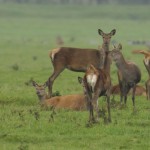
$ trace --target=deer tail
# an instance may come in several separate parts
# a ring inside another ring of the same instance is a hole
[[[57,48],[52,50],[49,52],[49,56],[51,59],[53,63],[55,56],[55,54],[59,52],[60,48]]]

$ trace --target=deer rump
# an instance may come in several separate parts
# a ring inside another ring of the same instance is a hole
[[[106,93],[110,85],[109,75],[108,72],[107,74],[105,70],[101,69],[98,70],[98,75],[89,74],[86,78],[85,76],[85,81],[86,85],[85,85],[87,89],[88,92],[93,93],[97,90],[100,91],[99,96],[99,97],[102,96],[106,96]],[[93,79],[93,80],[90,79],[94,78]]]

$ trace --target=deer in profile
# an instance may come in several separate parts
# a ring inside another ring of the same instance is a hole
[[[107,101],[108,117],[108,122],[111,122],[110,106],[110,102],[111,84],[110,71],[111,59],[108,52],[105,53],[105,57],[104,62],[100,62],[103,64],[104,64],[102,68],[98,69],[96,68],[91,64],[87,69],[83,78],[83,79],[80,77],[78,77],[79,82],[83,84],[84,86],[84,92],[86,96],[88,106],[89,110],[89,122],[94,122],[98,119],[99,113],[98,98],[102,96],[106,96]],[[94,109],[96,113],[96,118],[95,120]]]
[[[143,62],[145,66],[145,67],[147,70],[149,77],[149,79],[145,82],[146,90],[147,100],[150,100],[150,52],[149,51],[141,50],[134,50],[133,53],[135,53],[144,54],[145,58],[144,56]]]
[[[42,85],[37,84],[35,81],[32,81],[33,86],[35,87],[36,93],[40,101],[41,106],[48,107],[52,107],[58,109],[62,109],[79,110],[86,110],[87,108],[87,106],[85,96],[84,94],[65,95],[63,96],[57,96],[49,98],[46,91],[47,84],[46,83]]]
[[[85,72],[88,66],[91,64],[95,67],[98,68],[100,67],[100,61],[101,57],[100,50],[94,49],[86,49],[67,47],[61,47],[52,50],[49,55],[51,59],[54,70],[52,74],[49,78],[47,82],[48,82],[49,95],[51,98],[52,92],[52,88],[54,80],[55,80],[64,69],[68,69],[72,71],[79,72]],[[99,36],[100,35],[101,35],[103,39],[103,43],[102,46],[106,52],[109,51],[109,47],[111,38],[116,32],[116,30],[114,29],[109,33],[105,33],[100,29],[98,29]]]
[[[132,100],[134,108],[135,106],[135,96],[136,84],[140,82],[141,78],[141,72],[137,65],[132,62],[126,61],[124,58],[123,54],[121,53],[122,45],[120,44],[119,43],[118,47],[114,47],[114,48],[111,52],[111,56],[115,63],[118,69],[118,76],[119,84],[121,92],[120,95],[120,100],[122,104],[122,100],[124,97],[124,103],[126,104],[127,99],[127,95],[130,89],[133,88],[132,95]]]

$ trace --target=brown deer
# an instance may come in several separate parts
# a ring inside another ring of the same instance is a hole
[[[90,65],[87,69],[83,78],[83,79],[80,77],[78,78],[79,82],[83,84],[84,86],[84,92],[86,96],[87,102],[89,109],[90,114],[89,115],[89,122],[94,122],[96,121],[94,115],[94,110],[96,110],[96,114],[97,120],[99,115],[98,100],[99,96],[106,96],[107,100],[108,117],[108,121],[111,122],[110,105],[110,99],[111,85],[110,72],[110,68],[111,60],[109,54],[109,52],[106,52],[105,55],[104,65],[103,69],[97,69],[92,65]]]
[[[35,81],[32,81],[32,83],[36,90],[36,93],[40,101],[41,106],[48,107],[52,107],[58,109],[62,109],[79,110],[86,110],[87,108],[85,96],[82,94],[67,95],[61,96],[57,96],[50,98],[49,99],[46,91],[46,87],[47,87],[46,83],[42,85],[37,84]]]
[[[149,51],[141,50],[134,50],[133,53],[137,53],[142,54],[146,57],[143,59],[143,62],[145,66],[145,67],[147,70],[150,77],[150,52]]]
[[[148,100],[150,100],[150,77],[146,82],[145,84],[146,88],[147,101]]]
[[[118,47],[114,47],[114,48],[111,52],[111,56],[114,61],[115,62],[118,69],[118,78],[121,92],[120,96],[120,100],[122,104],[122,100],[124,96],[124,103],[126,104],[127,99],[127,95],[130,89],[133,88],[132,97],[133,106],[135,107],[135,97],[136,85],[141,79],[141,74],[140,70],[137,65],[132,62],[126,61],[124,58],[122,52],[121,54],[122,45],[120,44],[119,43]]]
[[[60,47],[62,48],[57,48],[52,50],[49,55],[51,59],[53,66],[54,70],[52,74],[49,78],[48,81],[49,95],[51,98],[52,92],[52,88],[54,80],[58,77],[61,72],[66,68],[72,71],[79,72],[85,72],[88,66],[91,64],[97,68],[101,67],[100,66],[100,61],[101,57],[100,50],[94,49],[84,49],[78,48],[64,47]],[[101,35],[103,39],[103,43],[102,47],[103,47],[105,51],[109,51],[109,48],[111,37],[116,34],[116,30],[114,29],[109,33],[104,33],[102,30],[98,29],[99,36],[100,35]]]
[[[136,88],[135,95],[140,96],[146,96],[146,90],[143,86],[137,85],[136,84]],[[117,85],[113,85],[111,89],[111,94],[113,95],[117,95],[121,93],[120,87],[119,84],[115,84]],[[129,94],[132,94],[132,89],[130,89]]]
[[[146,55],[145,56],[144,60],[143,61],[144,64],[146,69],[147,69],[149,76],[149,78],[145,83],[146,88],[147,100],[150,100],[150,52],[149,51],[141,50],[134,50],[133,53],[138,53]]]

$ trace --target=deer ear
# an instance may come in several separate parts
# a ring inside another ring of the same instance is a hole
[[[83,78],[79,77],[78,76],[78,80],[80,84],[83,82]]]
[[[116,31],[116,29],[114,29],[110,32],[111,36],[115,35]]]
[[[114,44],[113,43],[112,49],[116,49],[116,45]]]
[[[119,42],[118,49],[121,50],[122,50],[122,46]]]
[[[103,36],[104,34],[104,32],[100,29],[98,29],[98,31],[99,35]]]
[[[37,86],[37,83],[33,80],[32,79],[32,84],[33,86]]]
[[[46,81],[43,86],[44,86],[45,89],[48,85],[48,81]]]

